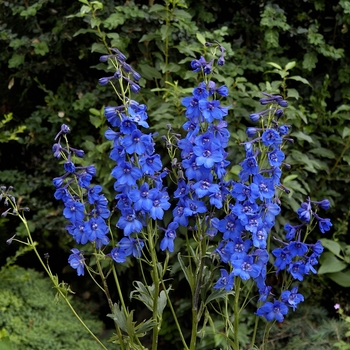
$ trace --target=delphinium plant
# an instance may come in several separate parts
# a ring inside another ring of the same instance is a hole
[[[281,196],[290,191],[283,184],[283,170],[290,168],[284,161],[287,144],[293,142],[289,136],[290,128],[284,121],[284,109],[289,105],[282,96],[264,92],[260,102],[266,109],[250,115],[251,120],[259,126],[247,128],[247,141],[241,145],[245,150],[245,157],[240,164],[241,170],[237,178],[231,176],[227,150],[230,134],[226,120],[230,107],[221,103],[229,93],[228,87],[215,83],[215,73],[225,62],[225,47],[215,42],[205,44],[212,54],[208,60],[203,56],[191,62],[192,72],[199,74],[200,82],[191,95],[182,99],[186,118],[182,131],[174,130],[169,125],[167,133],[162,139],[170,159],[170,164],[163,164],[161,155],[156,152],[155,135],[147,132],[147,106],[133,98],[142,89],[138,83],[142,76],[126,62],[126,56],[116,48],[111,49],[110,54],[99,57],[101,62],[106,62],[114,73],[99,80],[99,84],[108,85],[114,90],[119,104],[105,107],[105,115],[109,125],[104,137],[111,141],[111,175],[114,179],[115,201],[109,204],[100,185],[92,184],[97,169],[92,165],[79,165],[79,158],[84,158],[84,151],[72,147],[68,140],[69,126],[63,125],[56,137],[53,152],[55,158],[63,160],[64,174],[52,180],[55,187],[54,197],[64,203],[63,215],[68,221],[66,229],[77,245],[71,251],[68,262],[80,278],[88,273],[107,298],[116,331],[108,348],[132,349],[159,348],[159,333],[164,323],[163,311],[168,307],[176,325],[181,348],[195,350],[209,344],[235,350],[241,349],[239,330],[243,311],[254,306],[256,321],[249,344],[251,348],[267,348],[269,329],[275,321],[282,322],[289,310],[294,310],[304,298],[296,283],[311,273],[316,273],[315,266],[323,249],[320,241],[308,243],[309,234],[317,225],[322,234],[330,229],[330,220],[322,217],[322,211],[330,207],[329,200],[314,201],[307,197],[296,213],[302,223],[298,225],[285,224],[285,239],[274,234],[276,217],[281,214]],[[128,259],[135,259],[140,270],[142,281],[135,281],[131,297],[140,301],[151,311],[151,318],[137,323],[123,293],[116,265],[126,263]],[[175,295],[171,282],[181,274],[185,275],[191,295],[191,330],[187,334],[176,312]],[[40,259],[23,214],[9,190],[2,188],[2,196],[12,208],[4,213],[18,215],[27,227],[29,239],[25,244],[32,245]],[[218,345],[206,340],[206,324],[219,317],[223,318],[222,329],[215,330],[223,336]],[[50,268],[41,260],[61,296],[69,303],[67,295],[69,291],[64,283],[59,284],[52,274]],[[258,321],[262,317],[267,323],[261,345],[256,343]],[[278,274],[280,285],[269,285],[266,278],[270,274]],[[116,293],[119,300],[111,300]],[[102,348],[107,347],[99,341]]]

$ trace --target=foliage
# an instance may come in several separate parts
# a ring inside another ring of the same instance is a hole
[[[2,283],[0,294],[1,313],[0,330],[1,328],[0,346],[7,344],[5,348],[14,350],[23,348],[39,350],[44,349],[55,349],[60,350],[65,348],[84,349],[96,349],[96,343],[85,336],[85,332],[83,328],[67,307],[62,300],[54,300],[51,282],[35,271],[30,269],[26,270],[17,266],[13,266],[1,269],[0,276]],[[103,328],[103,324],[97,320],[93,315],[88,313],[86,306],[82,303],[72,302],[81,309],[85,319],[90,326],[96,333],[101,333]]]

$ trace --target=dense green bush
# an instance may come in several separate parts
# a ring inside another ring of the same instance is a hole
[[[55,300],[55,294],[50,281],[34,270],[27,270],[14,266],[0,271],[1,286],[0,295],[0,348],[9,350],[24,349],[42,350],[50,349],[54,350],[73,349],[81,350],[96,349],[97,344],[90,338],[86,336],[86,331],[71,312],[63,300]],[[89,304],[73,303],[77,308],[86,322],[97,334],[102,334],[103,324],[89,313]]]

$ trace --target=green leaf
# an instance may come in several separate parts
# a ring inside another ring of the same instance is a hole
[[[326,148],[320,147],[319,148],[311,149],[309,152],[320,156],[325,158],[334,159],[335,159],[335,154],[330,150]]]
[[[20,54],[14,53],[10,59],[9,59],[8,63],[8,67],[11,68],[17,68],[22,64],[23,64],[25,59],[25,55],[24,54]]]
[[[312,69],[316,68],[316,63],[318,62],[317,53],[315,52],[309,52],[305,54],[304,57],[302,64],[302,67],[307,70],[311,71]]]
[[[291,61],[293,62],[288,62],[285,67],[284,70],[288,71],[289,70],[295,67],[296,63],[295,61]]]
[[[185,266],[184,261],[183,261],[180,253],[178,253],[177,257],[181,268],[184,273],[186,279],[189,284],[190,287],[192,292],[194,291],[195,282],[194,279],[193,274],[192,276],[190,269]]]
[[[287,90],[287,97],[290,98],[294,98],[298,100],[300,96],[298,91],[295,89],[294,89],[291,88]]]
[[[266,63],[278,69],[279,70],[283,70],[281,66],[276,63],[272,62],[268,62]]]
[[[332,114],[333,115],[335,115],[341,112],[345,111],[349,111],[350,109],[350,105],[342,105],[336,109]]]
[[[213,290],[211,294],[209,295],[205,301],[205,305],[206,305],[212,301],[218,299],[227,297],[229,294],[233,294],[235,292],[231,291],[227,291],[224,289],[219,289],[217,290]]]
[[[296,131],[292,133],[291,132],[291,136],[298,138],[296,139],[301,139],[309,142],[310,143],[314,143],[313,139],[311,137],[300,131]]]
[[[325,252],[321,257],[320,260],[321,266],[318,271],[318,274],[332,273],[339,272],[343,270],[347,267],[347,265],[336,257],[335,257],[333,253],[329,252]]]
[[[293,76],[286,78],[288,79],[302,82],[303,83],[311,86],[311,85],[306,79],[299,76]]]
[[[108,54],[108,50],[106,48],[104,44],[100,43],[94,43],[91,48],[91,52],[97,52],[103,54]]]
[[[124,24],[126,19],[119,13],[112,13],[107,19],[103,21],[103,26],[108,29],[114,29],[118,27],[119,26]]]
[[[43,56],[50,51],[49,50],[47,43],[46,45],[46,42],[35,42],[31,45],[34,47],[34,51],[35,53]]]
[[[350,134],[350,128],[346,127],[345,126],[342,132],[342,137],[343,139],[349,136]]]
[[[287,78],[287,79],[303,82],[305,84],[311,85],[310,84],[306,79],[299,76],[292,76]]]
[[[294,174],[286,176],[283,180],[283,183],[287,183],[299,177],[298,176],[297,174]]]
[[[162,77],[161,73],[155,68],[147,64],[140,64],[139,67],[140,73],[146,80],[161,79]]]
[[[321,238],[320,240],[323,246],[326,248],[335,255],[338,256],[339,256],[341,249],[341,248],[340,244],[332,240],[324,238]]]
[[[154,4],[154,6],[153,4],[149,10],[149,13],[155,12],[164,11],[166,10],[165,6],[158,4]]]
[[[107,314],[107,316],[113,319],[116,323],[123,331],[127,332],[127,320],[121,306],[120,307],[118,303],[115,303],[113,309],[113,313],[111,314]]]
[[[200,33],[196,33],[197,40],[203,45],[205,45],[206,41],[204,36]]]
[[[167,25],[162,25],[160,29],[161,37],[162,40],[166,40],[166,38],[167,38],[172,34],[173,28]]]
[[[350,270],[348,270],[344,272],[339,272],[328,274],[327,276],[339,285],[346,288],[350,287]]]
[[[268,29],[265,31],[264,38],[267,44],[267,48],[275,48],[279,46],[279,34],[278,30],[272,29]],[[282,71],[282,68],[281,69]]]
[[[96,127],[94,128],[98,128],[102,125],[102,121],[100,117],[101,116],[96,116],[90,115],[89,118],[92,125]]]

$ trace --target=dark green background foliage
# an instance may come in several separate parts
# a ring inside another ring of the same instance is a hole
[[[332,256],[323,272],[345,290],[350,286],[348,225],[350,202],[350,126],[350,48],[349,44],[350,2],[345,0],[252,1],[235,0],[217,1],[172,0],[127,2],[107,0],[100,1],[35,0],[0,0],[0,36],[2,48],[0,52],[0,110],[2,115],[12,114],[13,118],[1,127],[1,133],[23,126],[27,128],[17,135],[18,139],[6,142],[0,137],[0,181],[2,185],[13,185],[23,204],[31,208],[28,218],[41,251],[50,251],[53,266],[59,273],[66,265],[66,257],[72,244],[65,232],[65,221],[61,216],[62,208],[53,198],[51,179],[62,173],[62,167],[52,158],[51,149],[54,137],[64,122],[70,126],[72,145],[85,150],[87,154],[86,165],[92,159],[98,170],[97,182],[102,184],[109,199],[113,200],[113,183],[109,175],[108,155],[109,143],[104,140],[103,134],[107,127],[103,114],[103,106],[116,103],[112,90],[97,84],[99,77],[108,76],[105,64],[99,63],[100,53],[107,53],[107,47],[117,47],[127,55],[128,61],[143,77],[140,83],[143,89],[136,99],[147,104],[152,130],[164,135],[167,123],[179,131],[184,119],[181,98],[190,92],[192,87],[199,82],[197,75],[189,71],[189,62],[203,53],[205,41],[219,41],[226,49],[226,65],[213,77],[220,83],[224,83],[230,88],[230,97],[227,103],[231,105],[228,119],[232,136],[229,157],[232,162],[231,176],[235,178],[244,153],[238,143],[246,141],[245,128],[250,125],[249,114],[262,108],[259,104],[260,92],[279,93],[288,99],[290,105],[284,118],[286,123],[292,126],[293,145],[289,145],[287,162],[292,165],[291,170],[285,172],[284,184],[292,191],[290,195],[284,195],[282,217],[277,224],[276,236],[283,237],[282,225],[289,220],[296,223],[293,211],[308,194],[316,201],[328,197],[334,205],[328,214],[334,224],[332,231],[327,234],[327,246]],[[24,236],[23,230],[14,219],[0,221],[1,229],[0,238],[2,243],[16,231],[19,236]],[[326,289],[327,307],[331,308],[338,295]],[[0,255],[3,259],[17,248],[0,246]],[[166,159],[166,151],[160,141],[159,151]],[[315,232],[312,239],[321,239],[321,233]],[[323,277],[325,283],[335,283]],[[19,262],[29,264],[23,257]]]
[[[57,301],[54,300],[55,292],[52,288],[51,282],[41,274],[33,270],[27,270],[17,267],[9,268],[0,272],[1,283],[0,298],[1,302],[0,315],[0,327],[2,335],[8,334],[10,339],[11,347],[8,344],[7,350],[25,349],[42,350],[50,349],[54,350],[73,349],[81,350],[96,349],[97,343],[88,336],[85,330],[75,317],[71,312],[66,304],[62,299]],[[74,303],[81,315],[95,334],[101,334],[103,329],[103,325],[96,317],[89,313],[91,306],[87,305]],[[5,349],[6,338],[1,337],[0,344],[0,349]]]

